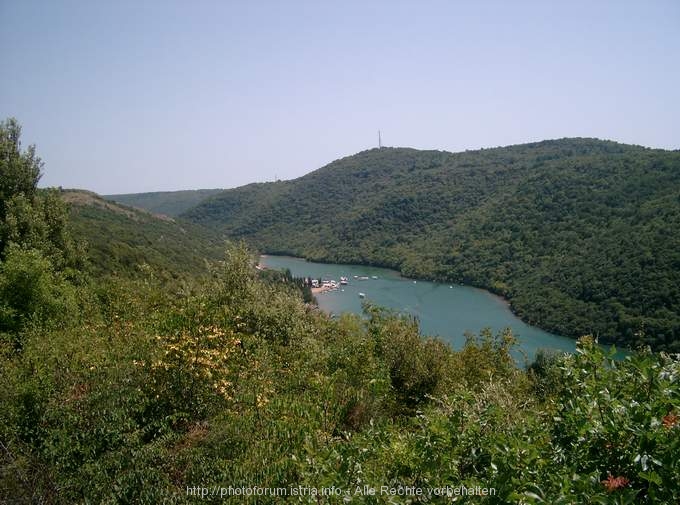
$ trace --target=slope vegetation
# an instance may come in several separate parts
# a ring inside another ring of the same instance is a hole
[[[262,251],[297,255],[320,261],[365,263],[396,268],[407,276],[470,283],[506,296],[523,319],[564,335],[593,334],[606,341],[636,345],[647,342],[660,349],[680,350],[680,153],[656,150],[593,139],[563,139],[508,147],[456,153],[395,148],[374,149],[336,161],[301,178],[290,181],[250,185],[216,194],[183,215],[191,221],[216,228],[235,238],[244,238]]]
[[[111,200],[126,205],[148,210],[154,213],[175,217],[192,207],[197,205],[210,196],[214,195],[222,191],[221,189],[201,189],[197,190],[190,190],[159,192],[154,192],[127,194],[105,195],[104,199]]]
[[[81,243],[85,243],[89,258],[89,264],[96,274],[116,273],[126,275],[138,275],[141,269],[150,269],[154,274],[170,278],[205,272],[205,259],[220,259],[223,254],[224,241],[217,235],[198,225],[122,205],[106,200],[91,192],[75,190],[61,192],[62,199],[70,204],[70,225],[74,238]]]

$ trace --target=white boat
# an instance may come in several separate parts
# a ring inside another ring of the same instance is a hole
[[[375,280],[379,279],[378,278],[378,276],[372,276],[371,278]]]
[[[346,277],[340,277],[340,284],[343,285],[347,285],[348,283],[348,278]]]
[[[365,298],[366,295],[364,295],[366,294],[361,292],[358,294],[360,298]]]

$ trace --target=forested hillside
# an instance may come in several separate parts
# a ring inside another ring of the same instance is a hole
[[[243,238],[264,252],[290,254],[321,261],[365,263],[395,268],[408,276],[466,283],[487,288],[510,299],[513,309],[526,321],[566,336],[593,334],[606,341],[635,346],[646,342],[657,349],[680,350],[680,152],[655,150],[593,139],[564,139],[523,145],[458,153],[394,148],[373,149],[334,162],[297,180],[252,185],[218,193],[184,214],[187,219],[222,231],[232,238]]]
[[[104,195],[103,198],[130,206],[148,210],[154,213],[161,214],[172,217],[176,217],[188,209],[197,205],[210,196],[214,195],[222,191],[221,189],[200,189],[198,190],[189,190],[124,194]]]
[[[206,259],[215,260],[222,258],[225,240],[218,233],[189,222],[177,220],[108,201],[91,192],[79,190],[60,191],[60,197],[70,205],[70,226],[74,239],[84,244],[88,252],[88,265],[96,275],[111,274],[138,275],[141,269],[165,278],[185,277],[207,272]]]
[[[10,119],[0,126],[0,503],[26,504],[121,503],[316,503],[578,503],[677,503],[680,499],[680,363],[677,357],[642,349],[617,362],[589,337],[580,338],[575,355],[540,355],[527,369],[517,368],[509,352],[515,342],[511,333],[470,335],[462,351],[454,352],[444,342],[420,336],[416,320],[367,305],[364,318],[348,314],[335,320],[304,302],[289,276],[258,275],[253,254],[243,243],[226,245],[221,261],[208,261],[203,272],[181,266],[180,255],[195,264],[188,242],[168,247],[164,239],[180,240],[179,225],[105,201],[90,193],[37,189],[43,166],[33,148],[21,149],[19,123]],[[196,249],[211,242],[195,241]]]

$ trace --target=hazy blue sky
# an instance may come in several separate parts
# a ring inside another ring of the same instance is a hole
[[[560,2],[410,1],[265,2],[253,1],[56,1],[0,0],[0,116],[16,116],[24,127],[24,144],[34,143],[46,164],[43,184],[85,188],[104,193],[238,186],[249,182],[293,178],[341,157],[375,146],[380,128],[386,145],[457,151],[570,136],[591,136],[663,148],[680,149],[680,1],[568,1]]]

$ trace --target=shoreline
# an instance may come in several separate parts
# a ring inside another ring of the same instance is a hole
[[[523,323],[555,337],[565,338],[575,343],[579,338],[568,335],[562,335],[549,328],[544,327],[538,322],[530,322],[515,311],[511,299],[486,287],[462,283],[457,283],[459,285],[483,292],[497,303],[504,306],[513,316]],[[395,273],[401,278],[406,280],[423,281],[441,285],[458,285],[454,282],[444,282],[432,279],[407,277],[399,270],[392,268],[360,263],[336,263],[320,261],[312,261],[305,258],[287,255],[271,255],[261,254],[260,257],[265,258],[268,256],[276,257],[277,256],[299,260],[307,262],[335,265],[353,265],[373,268],[377,268]],[[625,345],[617,345],[611,342],[598,342],[603,349],[607,349],[614,344],[618,353],[625,353],[629,351]],[[330,287],[312,288],[312,295],[324,293],[334,289]]]
[[[269,256],[275,257],[277,256],[315,263],[324,263],[332,265],[353,265],[376,268],[393,272],[405,280],[422,281],[443,285],[460,285],[477,290],[481,291],[493,298],[496,302],[506,306],[507,309],[519,320],[528,325],[555,336],[567,338],[575,342],[579,338],[570,336],[560,335],[554,332],[554,330],[546,328],[535,322],[530,322],[519,316],[513,308],[512,300],[501,294],[497,293],[486,287],[463,283],[445,282],[424,277],[422,278],[405,276],[399,269],[360,262],[354,263],[335,263],[327,261],[322,261],[310,260],[304,257],[293,256],[289,255],[265,254],[261,254],[259,258],[265,258]],[[317,288],[312,288],[312,295],[321,294],[333,289],[328,287],[321,287]],[[263,269],[268,267],[262,265]]]
[[[565,352],[574,352],[572,348],[578,339],[571,337],[554,333],[536,324],[529,323],[512,310],[511,304],[507,298],[482,287],[466,284],[458,284],[462,287],[483,293],[495,305],[502,306],[513,318],[529,327],[546,334],[552,338],[563,339],[569,342],[569,350],[563,349],[562,345],[536,345],[536,348],[548,348],[561,349]],[[407,277],[397,270],[381,267],[374,267],[370,265],[338,263],[329,263],[309,261],[304,258],[289,256],[267,255],[271,257],[289,258],[289,259],[309,263],[338,266],[339,265],[353,265],[359,267],[366,267],[375,268],[395,274],[400,279],[412,281],[423,281],[437,285],[446,285],[453,286],[453,283],[445,283],[438,281],[423,279],[415,279]],[[334,290],[329,286],[315,288],[311,288],[313,296]],[[617,354],[616,359],[621,359],[626,355],[628,351],[625,346],[616,346]],[[600,345],[606,352],[612,344],[608,342],[599,342]],[[334,311],[330,310],[326,311],[316,302],[316,307],[323,312],[332,315]],[[391,275],[382,274],[380,278],[386,278],[391,277]],[[441,337],[442,333],[436,333]],[[443,341],[448,341],[445,337]],[[518,345],[517,349],[522,348]]]
[[[312,295],[317,295],[321,294],[337,289],[330,286],[321,286],[317,287],[310,287]],[[267,257],[267,255],[262,254],[259,259],[255,267],[258,270],[269,270],[269,267],[263,264],[260,260]]]
[[[338,289],[330,286],[320,286],[318,287],[310,287],[312,295],[316,295],[324,293]],[[266,270],[270,269],[260,260],[269,256],[265,254],[260,254],[258,261],[256,265],[256,269],[261,270]]]

